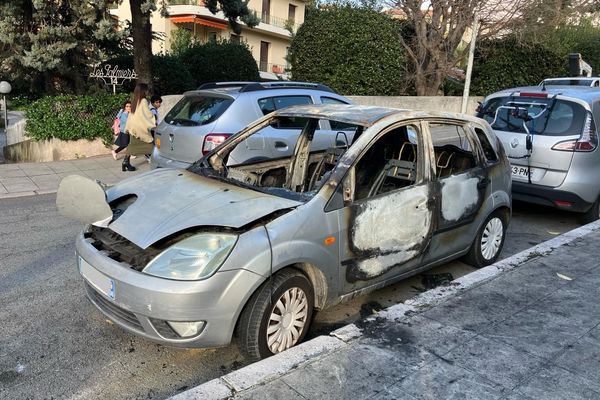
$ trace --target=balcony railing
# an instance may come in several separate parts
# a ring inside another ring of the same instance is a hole
[[[259,13],[258,11],[254,10],[259,15],[261,15],[261,22],[295,32],[298,29],[299,25],[298,23],[297,25],[293,19],[287,19],[274,16],[267,13]]]
[[[204,1],[202,0],[168,0],[168,4],[171,5],[198,5],[202,6],[204,5]]]
[[[259,61],[258,63],[259,71],[273,73],[278,74],[282,74],[287,72],[286,66],[282,64],[278,64],[270,63]]]

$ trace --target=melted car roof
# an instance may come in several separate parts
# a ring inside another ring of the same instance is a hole
[[[428,111],[389,108],[383,107],[356,105],[324,104],[316,104],[312,105],[303,105],[291,106],[275,112],[277,116],[312,118],[332,120],[368,127],[373,125],[382,119],[393,115],[395,120],[419,118],[445,118],[465,120],[477,122],[481,122],[480,119],[464,114],[460,114],[448,112]]]

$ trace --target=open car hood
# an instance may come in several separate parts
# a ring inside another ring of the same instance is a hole
[[[121,215],[108,225],[109,228],[142,248],[146,248],[153,243],[165,237],[188,228],[204,226],[217,226],[239,228],[276,211],[297,206],[303,203],[270,195],[201,176],[185,170],[173,169],[159,169],[123,181],[107,191],[107,200],[117,206],[119,199],[133,194],[138,197]]]
[[[185,170],[173,169],[158,169],[125,180],[104,192],[101,186],[88,178],[77,176],[66,177],[61,183],[57,197],[57,205],[63,215],[83,222],[101,226],[105,226],[142,248],[146,248],[160,239],[189,228],[213,226],[239,228],[279,210],[293,208],[303,203],[278,197],[198,175]]]

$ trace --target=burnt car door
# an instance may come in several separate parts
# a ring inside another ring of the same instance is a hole
[[[435,228],[431,245],[424,261],[427,262],[437,260],[463,250],[472,243],[473,239],[474,222],[483,203],[491,191],[491,183],[486,169],[482,167],[478,142],[465,121],[457,120],[428,121],[427,126],[433,147],[433,158],[434,176],[437,203],[435,219]]]
[[[421,123],[405,124],[385,128],[361,153],[351,167],[341,187],[344,193],[344,206],[337,210],[340,227],[340,272],[341,288],[344,294],[365,288],[372,288],[419,266],[423,251],[427,248],[431,237],[433,215],[433,188],[426,167],[429,157],[428,152],[423,150],[427,147],[421,134],[422,128]]]

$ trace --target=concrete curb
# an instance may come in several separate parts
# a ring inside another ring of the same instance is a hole
[[[362,336],[361,330],[353,323],[331,332],[329,336],[320,336],[267,359],[255,363],[171,397],[172,400],[187,400],[196,399],[217,400],[226,399],[251,388],[273,381],[300,366],[314,361],[336,350],[344,347]],[[441,286],[423,293],[403,303],[392,306],[367,319],[384,318],[391,320],[400,320],[447,300],[469,289],[480,285],[494,278],[503,272],[514,269],[521,264],[534,258],[547,255],[555,249],[600,229],[600,220],[568,232],[481,269],[457,279],[447,286]]]
[[[36,190],[34,191],[30,191],[18,192],[12,193],[0,194],[0,199],[17,198],[22,197],[26,197],[38,195],[41,195],[57,193],[57,190]]]

